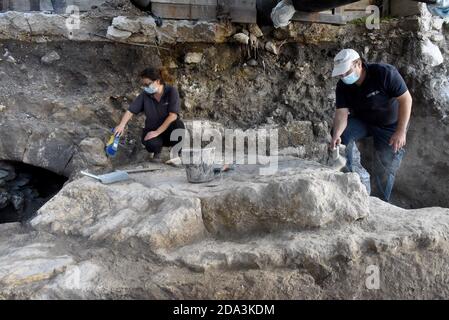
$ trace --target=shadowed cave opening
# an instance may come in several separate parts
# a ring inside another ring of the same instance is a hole
[[[25,222],[32,218],[37,211],[59,191],[67,180],[67,178],[59,175],[48,170],[19,162],[9,161],[0,161],[0,223]]]

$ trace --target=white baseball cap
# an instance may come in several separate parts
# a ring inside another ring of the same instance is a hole
[[[349,71],[352,65],[352,62],[360,58],[360,55],[355,50],[351,49],[343,49],[338,53],[334,59],[334,66],[332,74],[332,77],[342,75]]]

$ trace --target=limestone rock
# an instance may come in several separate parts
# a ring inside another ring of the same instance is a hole
[[[446,39],[445,38],[443,34],[436,33],[438,34],[432,34],[430,37],[430,39],[434,42],[442,42]]]
[[[16,64],[17,62],[17,61],[13,56],[9,55],[8,55],[6,59],[6,61],[11,63]]]
[[[117,29],[113,26],[110,26],[107,31],[107,37],[112,39],[123,40],[127,39],[132,36],[132,32],[128,31],[124,31]]]
[[[127,31],[132,33],[136,33],[140,31],[142,27],[141,25],[142,21],[143,20],[129,18],[122,16],[118,16],[120,17],[115,17],[112,22],[112,26],[116,29],[123,31]],[[153,25],[151,22],[154,22],[154,19],[151,21],[152,17],[148,17],[150,18],[144,22],[147,24]],[[154,27],[156,27],[156,24],[154,23]]]
[[[249,26],[249,30],[250,34],[251,34],[257,37],[258,38],[263,36],[264,35],[262,31],[258,25],[256,24],[250,24]]]
[[[18,287],[35,282],[49,279],[58,273],[63,272],[65,267],[73,263],[73,259],[69,256],[64,254],[59,255],[52,253],[55,244],[37,242],[25,244],[19,241],[20,235],[14,239],[10,239],[4,238],[0,245],[0,255],[3,257],[0,260],[0,283],[4,286],[8,287],[13,286]],[[9,231],[14,231],[18,232],[20,229],[19,224],[1,225],[2,233]]]
[[[265,48],[267,51],[275,55],[278,55],[279,53],[279,51],[278,47],[272,42],[270,41],[266,43]]]
[[[67,131],[57,128],[52,130],[42,127],[36,127],[29,138],[30,143],[28,144],[25,152],[24,152],[22,160],[26,163],[39,163],[41,167],[47,168],[52,171],[57,173],[62,174],[74,153],[74,146],[72,143],[73,139]]]
[[[203,57],[203,54],[199,52],[191,52],[187,53],[184,59],[184,62],[188,64],[198,64],[202,61]]]
[[[315,174],[308,174],[307,168],[300,165],[296,168],[280,169],[276,176],[263,177],[248,179],[251,183],[244,184],[242,183],[231,190],[210,198],[204,198],[202,202],[202,211],[206,226],[210,232],[220,237],[228,237],[233,234],[241,236],[255,232],[272,232],[283,229],[290,229],[301,230],[319,227],[334,223],[348,223],[364,218],[368,215],[367,196],[359,185],[360,180],[357,176],[330,174],[323,169],[323,175]]]
[[[94,166],[106,166],[110,163],[105,153],[105,143],[101,139],[97,138],[86,138],[81,142],[79,146],[81,151],[81,155],[89,165]]]
[[[235,41],[241,44],[248,45],[250,37],[244,33],[238,33],[234,35],[233,38]]]
[[[258,64],[257,60],[253,59],[250,59],[247,63],[248,65],[254,67],[258,66]]]
[[[42,63],[46,64],[50,64],[56,61],[60,60],[60,58],[59,54],[55,51],[51,51],[41,58]]]
[[[427,64],[433,67],[437,66],[443,63],[444,59],[440,50],[438,46],[432,43],[429,39],[425,39],[423,43],[422,41],[421,48],[424,60]]]

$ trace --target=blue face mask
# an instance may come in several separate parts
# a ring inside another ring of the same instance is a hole
[[[149,94],[152,95],[158,92],[157,88],[152,84],[148,86],[144,88],[144,91]]]
[[[355,83],[359,80],[360,76],[354,71],[349,75],[347,76],[342,78],[342,80],[345,84],[350,85],[351,85]]]

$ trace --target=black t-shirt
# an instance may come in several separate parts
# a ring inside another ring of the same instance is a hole
[[[134,114],[139,114],[140,112],[144,112],[146,117],[145,124],[145,129],[152,130],[157,130],[163,123],[170,113],[177,113],[179,116],[180,110],[180,100],[178,91],[176,88],[169,85],[164,85],[164,91],[160,101],[158,102],[152,95],[148,94],[144,91],[133,101],[128,110],[129,111]]]
[[[408,89],[403,78],[394,66],[387,64],[368,64],[364,63],[364,67],[367,72],[366,77],[361,86],[355,84],[351,85],[345,85],[341,79],[338,83],[336,90],[336,108],[349,108],[352,116],[372,125],[381,126],[395,124],[398,120],[398,110],[399,104],[396,98],[404,94]]]

